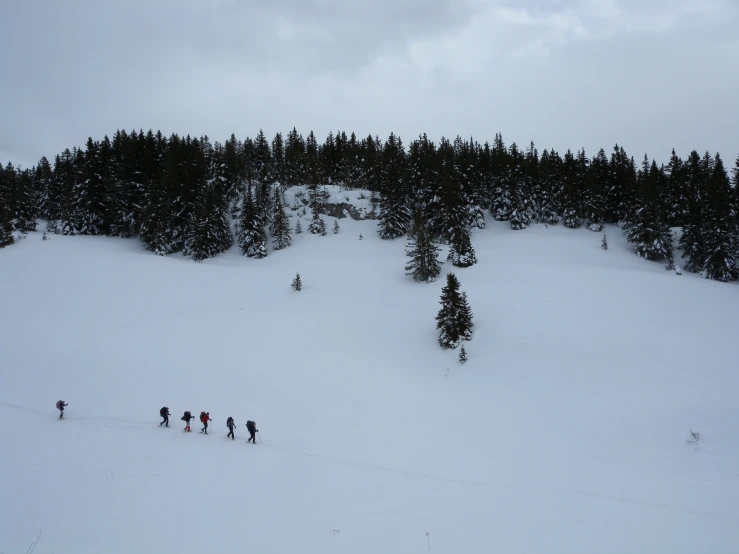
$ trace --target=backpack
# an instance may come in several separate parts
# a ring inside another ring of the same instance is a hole
[[[190,412],[189,411],[185,411],[183,417],[181,418],[183,421],[187,421],[188,420],[192,417]]]
[[[205,412],[201,412],[200,417],[200,421],[203,423],[207,422],[206,421],[206,416]]]
[[[167,411],[168,411],[167,407],[164,407],[160,409],[160,414],[163,418],[166,414],[167,416]]]
[[[56,403],[56,408],[59,409],[61,409],[62,408],[64,403],[62,402],[64,401],[60,400]]]
[[[234,421],[232,417],[229,417],[227,421],[227,427],[231,428],[234,424]]]

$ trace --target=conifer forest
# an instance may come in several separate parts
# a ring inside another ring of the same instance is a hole
[[[33,168],[16,168],[11,161],[0,167],[0,247],[9,246],[26,233],[37,230],[68,235],[101,235],[138,238],[156,255],[179,253],[198,261],[218,255],[237,243],[243,255],[262,259],[271,251],[289,247],[292,232],[282,191],[287,187],[306,184],[314,218],[307,231],[318,235],[328,234],[322,218],[325,200],[324,185],[372,191],[380,238],[393,239],[406,235],[419,243],[450,243],[450,260],[461,268],[476,263],[469,230],[484,227],[486,211],[497,221],[507,221],[513,230],[523,230],[533,223],[590,229],[606,245],[603,224],[619,225],[638,256],[724,282],[736,280],[739,243],[739,157],[728,165],[718,153],[692,151],[682,158],[673,150],[667,164],[658,164],[646,154],[636,158],[617,144],[608,152],[539,150],[532,142],[523,148],[514,143],[507,145],[498,133],[492,143],[458,137],[433,142],[424,134],[405,145],[399,136],[358,138],[354,133],[332,132],[320,143],[312,131],[305,137],[294,129],[285,136],[279,133],[270,140],[262,133],[240,141],[234,134],[223,144],[204,138],[165,136],[160,132],[122,132],[57,153],[52,162],[44,156]],[[415,271],[415,278],[422,281],[439,273],[431,261]],[[37,229],[39,219],[46,221],[47,229]]]

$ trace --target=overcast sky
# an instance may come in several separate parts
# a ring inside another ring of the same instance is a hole
[[[126,128],[209,136],[213,142],[226,140],[232,132],[242,139],[263,129],[268,136],[295,128],[306,136],[312,128],[321,142],[331,129],[386,137],[392,130],[407,142],[426,131],[432,138],[462,136],[490,142],[499,130],[507,144],[535,142],[538,148],[584,149],[590,155],[619,143],[638,160],[646,153],[662,162],[674,147],[683,158],[692,150],[719,152],[729,165],[739,153],[739,1],[733,0],[121,0],[7,0],[0,11],[0,161],[33,165],[42,154],[51,158],[61,150]]]

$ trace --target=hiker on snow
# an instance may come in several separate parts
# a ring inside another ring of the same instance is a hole
[[[201,412],[200,417],[201,424],[202,422],[204,426],[201,432],[202,432],[207,435],[208,433],[207,434],[208,421],[209,421],[213,420],[209,417],[209,412]]]
[[[69,405],[62,400],[60,400],[56,403],[56,407],[60,412],[60,414],[59,419],[63,418],[63,416],[64,408]]]
[[[183,417],[180,419],[186,422],[186,426],[184,430],[185,431],[189,432],[191,431],[190,424],[190,420],[195,418],[191,415],[191,411],[185,411]]]
[[[254,421],[249,420],[246,424],[247,429],[250,433],[250,437],[247,442],[252,442],[256,445],[255,437],[255,433],[257,433],[259,429],[256,429],[256,426]]]
[[[164,424],[168,427],[168,418],[170,414],[168,408],[163,406],[160,410],[160,415],[163,419],[163,420],[160,424],[160,426]]]
[[[235,424],[233,419],[234,418],[230,417],[227,420],[227,426],[229,430],[229,432],[226,438],[231,437],[233,441],[234,439],[235,441],[234,430]]]

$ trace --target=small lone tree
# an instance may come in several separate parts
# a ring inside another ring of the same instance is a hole
[[[312,216],[312,220],[309,226],[309,229],[312,234],[319,234],[324,237],[327,233],[325,223],[319,212],[315,209],[313,209]]]
[[[607,250],[608,248],[607,238],[605,230],[604,231],[601,243],[601,247],[603,250]]]
[[[436,317],[437,327],[440,331],[438,340],[440,345],[445,348],[456,348],[462,340],[471,340],[473,324],[471,310],[467,301],[466,294],[459,291],[460,284],[454,273],[448,273],[447,278],[447,285],[443,288],[440,302],[442,306]]]
[[[292,283],[292,289],[295,291],[301,291],[302,289],[302,281],[300,277],[299,272],[294,279]]]
[[[415,281],[420,281],[433,282],[441,271],[441,264],[438,259],[440,249],[432,240],[430,234],[421,221],[420,218],[416,218],[414,226],[410,234],[409,242],[406,248],[406,253],[411,259],[405,267],[408,275],[412,275]]]
[[[463,344],[459,353],[459,360],[460,364],[464,364],[467,360],[467,356],[466,351],[464,347],[464,345]]]
[[[359,239],[359,240],[363,240],[363,236],[360,232]]]
[[[295,232],[295,234],[302,234],[302,228],[301,223],[299,217],[298,219],[294,230]]]
[[[334,234],[338,234],[340,229],[338,221],[338,219],[335,219],[334,224],[332,228]]]

